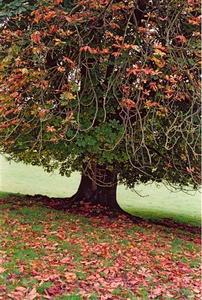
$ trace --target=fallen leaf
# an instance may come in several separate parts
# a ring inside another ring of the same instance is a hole
[[[38,296],[35,286],[26,296],[24,299],[25,300],[33,300]]]
[[[75,273],[71,272],[66,272],[65,275],[64,275],[67,282],[71,282],[75,281],[77,277]]]

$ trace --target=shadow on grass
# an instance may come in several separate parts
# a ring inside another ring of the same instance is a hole
[[[201,219],[196,219],[191,216],[183,215],[178,215],[174,213],[170,212],[167,215],[165,212],[159,211],[140,210],[136,211],[128,209],[129,210],[121,212],[119,211],[113,211],[99,205],[94,205],[96,204],[81,202],[83,203],[75,203],[75,205],[69,206],[68,203],[68,199],[60,198],[50,198],[46,196],[37,195],[33,196],[0,192],[0,207],[3,208],[9,207],[13,212],[14,216],[16,214],[21,215],[27,221],[32,222],[33,218],[41,216],[45,213],[57,210],[62,214],[66,212],[71,215],[77,215],[82,216],[86,218],[93,217],[97,216],[104,219],[106,218],[114,222],[117,218],[121,215],[125,216],[130,222],[131,220],[137,224],[142,225],[146,223],[149,224],[154,224],[161,225],[167,227],[175,228],[195,233],[200,233]],[[30,209],[31,206],[33,208],[31,213]],[[17,207],[19,209],[16,211]]]

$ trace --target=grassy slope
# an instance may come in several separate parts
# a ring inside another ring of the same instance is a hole
[[[137,192],[146,197],[141,197],[136,193],[130,190],[128,190],[123,186],[118,186],[118,199],[122,208],[135,215],[153,219],[164,218],[172,218],[180,222],[189,223],[193,225],[200,225],[200,194],[193,192],[190,194],[186,194],[182,192],[172,192],[162,185],[153,185],[141,185],[137,187]],[[20,193],[25,194],[42,194],[55,197],[69,197],[77,190],[80,178],[78,173],[73,174],[70,178],[62,177],[58,174],[46,174],[41,168],[34,166],[26,166],[22,164],[10,163],[10,164],[2,157],[0,157],[0,172],[1,176],[0,181],[0,190],[4,192]]]
[[[168,188],[161,184],[152,184],[147,185],[142,185],[137,187],[137,192],[143,196],[143,197],[138,196],[135,192],[129,191],[123,189],[119,189],[118,194],[118,198],[123,199],[120,203],[123,208],[131,214],[151,219],[168,218],[174,219],[178,222],[187,223],[194,225],[200,226],[201,222],[201,196],[199,192],[193,192],[185,193],[181,191],[175,191],[168,190]]]
[[[69,213],[48,208],[37,202],[29,199],[12,197],[7,199],[0,199],[0,299],[21,299],[92,300],[105,299],[122,300],[163,299],[167,300],[176,299],[200,299],[200,234],[192,233],[162,226],[149,224],[145,222],[134,223],[125,217],[120,217],[115,220],[102,215],[98,217],[88,217],[83,213]]]

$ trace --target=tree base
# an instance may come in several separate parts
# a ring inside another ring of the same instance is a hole
[[[117,184],[117,175],[104,168],[100,168],[96,167],[97,168],[93,171],[97,172],[92,174],[92,170],[88,170],[82,173],[81,181],[77,192],[70,199],[71,203],[78,202],[89,202],[96,205],[97,204],[116,210],[121,210],[120,206],[118,205],[116,196]],[[97,178],[99,178],[99,183],[97,183]]]

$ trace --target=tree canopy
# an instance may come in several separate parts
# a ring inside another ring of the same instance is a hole
[[[196,0],[78,0],[74,1],[50,0],[42,1],[22,1],[21,7],[11,6],[17,1],[7,1],[2,17],[0,43],[0,95],[1,99],[0,134],[1,152],[9,154],[14,160],[42,166],[49,172],[58,167],[61,174],[68,175],[75,170],[81,170],[85,164],[93,175],[94,165],[104,168],[117,175],[120,181],[132,188],[137,182],[162,181],[172,184],[198,186],[200,181],[200,61],[200,3]],[[99,171],[94,178],[99,183]],[[7,15],[9,5],[14,9]]]

